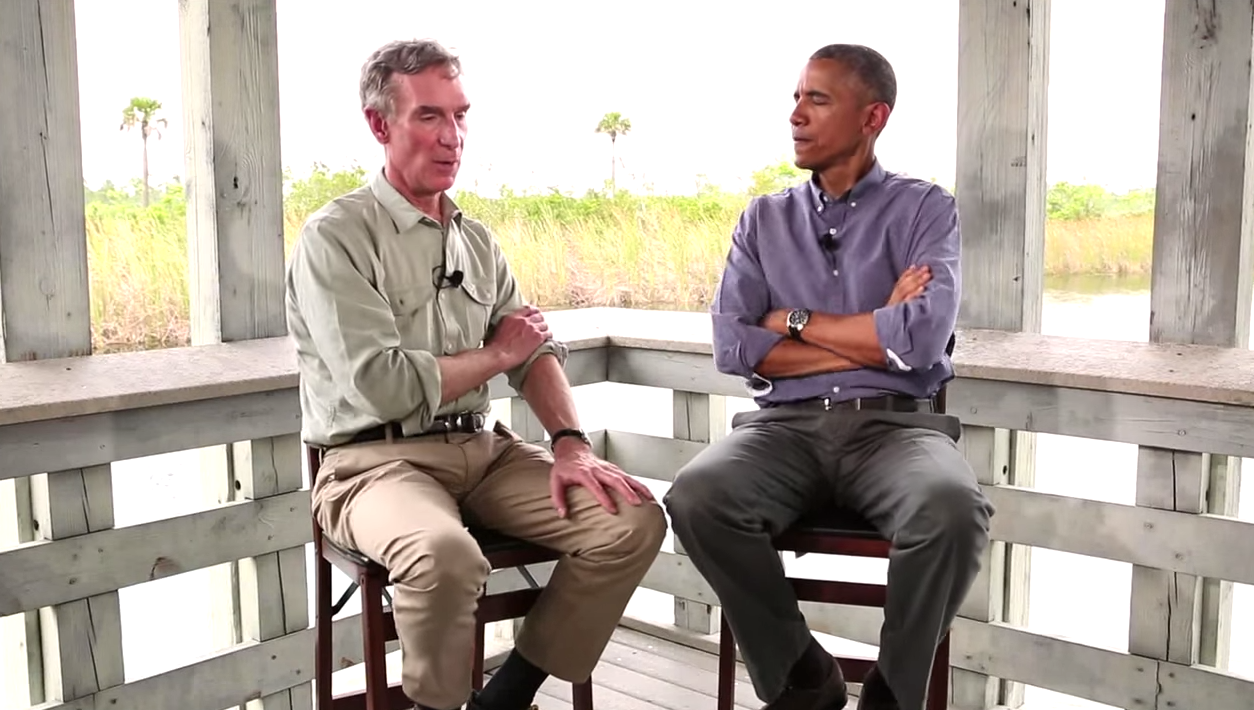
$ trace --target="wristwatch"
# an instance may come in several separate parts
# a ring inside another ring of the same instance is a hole
[[[559,430],[553,433],[550,438],[550,447],[554,447],[560,438],[567,437],[575,437],[579,439],[589,446],[592,445],[590,439],[582,429],[567,428]]]
[[[810,309],[798,308],[789,312],[787,319],[787,325],[790,337],[798,341],[802,340],[801,333],[808,322],[811,314]]]

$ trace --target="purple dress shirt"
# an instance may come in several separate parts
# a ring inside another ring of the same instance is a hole
[[[919,398],[929,397],[954,375],[946,347],[956,325],[960,285],[960,233],[955,198],[939,185],[886,171],[878,162],[845,196],[825,195],[815,179],[778,193],[752,199],[734,230],[727,262],[712,305],[714,358],[719,371],[745,378],[748,390],[760,406],[826,396],[836,401],[894,393]],[[887,369],[869,368],[773,380],[757,375],[755,368],[783,336],[756,325],[768,311],[801,307],[834,314],[873,313],[876,331],[888,363]],[[932,276],[923,294],[911,301],[891,307],[885,305],[900,274],[911,265],[928,265]]]

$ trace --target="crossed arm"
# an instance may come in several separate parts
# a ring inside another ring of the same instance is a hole
[[[925,369],[940,361],[956,320],[960,279],[959,227],[954,198],[939,190],[926,199],[910,238],[909,257],[913,265],[901,274],[885,306],[866,312],[850,315],[813,312],[803,332],[804,343],[788,338],[787,314],[794,307],[770,309],[770,290],[758,257],[758,242],[752,210],[746,210],[735,230],[724,274],[712,307],[715,360],[720,371],[745,377],[793,377],[869,367],[896,370]]]

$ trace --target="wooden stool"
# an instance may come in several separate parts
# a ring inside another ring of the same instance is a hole
[[[847,510],[834,509],[804,518],[774,540],[776,549],[801,554],[812,553],[882,558],[888,558],[890,542],[882,538],[873,526],[863,518]],[[790,578],[798,600],[832,604],[883,607],[886,600],[887,585]],[[736,652],[735,641],[724,612],[721,625],[718,680],[718,710],[733,710]],[[950,636],[947,632],[937,648],[930,679],[926,706],[928,710],[946,710],[948,705]],[[862,682],[874,663],[870,659],[837,657],[848,682]]]
[[[415,703],[405,696],[399,683],[389,687],[386,672],[386,644],[397,638],[390,596],[387,591],[388,573],[385,568],[356,551],[343,548],[324,536],[320,526],[314,521],[313,536],[316,558],[316,674],[317,710],[411,710]],[[471,663],[474,690],[482,690],[484,670],[484,635],[486,623],[525,617],[543,590],[525,566],[558,559],[559,555],[552,550],[484,529],[470,528],[492,569],[517,568],[527,581],[529,589],[480,596],[476,613],[475,651]],[[332,621],[359,586],[361,590],[361,613],[366,683],[364,691],[332,697],[331,680],[333,664]],[[572,684],[574,710],[593,710],[592,685],[590,681]],[[331,602],[331,569],[333,565],[354,581],[337,602]],[[316,476],[320,462],[317,448],[306,447],[312,481]]]

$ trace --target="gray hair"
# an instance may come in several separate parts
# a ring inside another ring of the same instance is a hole
[[[461,73],[460,58],[433,39],[417,40],[399,40],[388,43],[373,52],[362,67],[360,83],[360,97],[363,110],[371,107],[385,116],[392,116],[395,107],[394,86],[391,80],[394,74],[414,75],[434,66],[446,66],[454,77]]]

